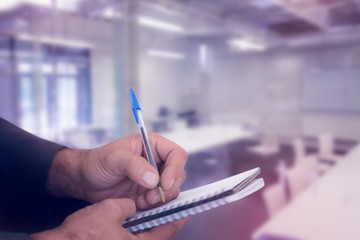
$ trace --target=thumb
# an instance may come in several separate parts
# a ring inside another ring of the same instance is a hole
[[[136,206],[134,201],[130,199],[126,199],[124,198],[122,199],[110,199],[104,200],[97,205],[98,209],[99,210],[103,213],[105,213],[108,218],[111,218],[119,220],[122,222],[126,219],[134,215],[136,211]]]
[[[122,155],[121,160],[117,159],[112,161],[110,164],[112,171],[117,175],[123,174],[129,177],[133,181],[139,185],[145,188],[150,189],[155,188],[159,181],[159,176],[157,170],[153,168],[149,162],[144,158],[140,156],[132,154],[128,152],[123,152]]]
[[[134,215],[136,211],[136,206],[134,201],[130,199],[128,199],[122,198],[124,199],[117,199],[115,200],[119,207],[121,211],[121,220],[123,221],[128,218]]]

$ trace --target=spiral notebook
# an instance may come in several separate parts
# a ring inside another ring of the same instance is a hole
[[[182,192],[181,192],[177,198],[165,204],[155,208],[139,212],[124,222],[123,227],[126,228],[133,233],[144,231],[160,225],[175,221],[180,219],[233,202],[241,199],[251,194],[264,186],[264,182],[262,178],[256,179],[255,178],[260,172],[260,168],[255,168],[250,170],[230,177],[216,182],[192,189]]]

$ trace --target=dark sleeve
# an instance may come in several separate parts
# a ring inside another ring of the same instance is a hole
[[[33,239],[29,236],[31,235],[26,234],[14,233],[1,233],[0,231],[0,239],[3,240],[3,239],[10,240],[30,240]]]
[[[63,146],[37,137],[0,118],[0,231],[21,232],[30,233],[37,232],[56,227],[63,219],[68,214],[80,208],[77,203],[73,204],[69,199],[62,199],[50,196],[47,190],[47,179],[50,166],[55,155]]]

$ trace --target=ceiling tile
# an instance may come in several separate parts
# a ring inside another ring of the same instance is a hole
[[[269,29],[282,36],[292,36],[317,32],[321,31],[318,27],[300,19],[290,21],[276,24],[274,24],[269,26]]]
[[[355,25],[360,24],[360,12],[359,7],[358,7],[353,3],[345,3],[347,4],[338,5],[331,8],[329,12],[330,19],[330,23],[333,27],[334,26]]]

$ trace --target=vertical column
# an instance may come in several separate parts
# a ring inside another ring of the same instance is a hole
[[[201,118],[200,120],[202,124],[210,124],[211,122],[211,111],[210,107],[211,97],[210,99],[211,93],[210,89],[211,87],[211,63],[212,61],[210,53],[210,49],[208,44],[203,43],[199,45],[199,56],[198,61],[199,59],[200,77],[200,84],[201,88],[199,93],[200,97],[201,107],[202,108],[198,109]]]
[[[5,81],[9,81],[10,79],[10,90],[7,94],[10,100],[10,105],[8,105],[10,114],[8,114],[8,120],[18,125],[20,124],[20,119],[19,98],[19,93],[20,89],[19,82],[19,78],[17,74],[17,65],[15,53],[15,41],[14,37],[9,39],[10,67],[10,75],[7,77],[5,77]]]
[[[138,6],[138,1],[134,0],[127,0],[121,20],[115,16],[114,25],[114,37],[115,77],[116,97],[114,107],[115,105],[115,125],[116,137],[118,137],[136,132],[136,126],[133,119],[129,98],[129,89],[131,86],[136,92],[139,88],[139,82],[138,78],[139,74],[138,47],[138,28],[137,24]]]
[[[46,82],[41,69],[42,65],[42,44],[38,38],[36,38],[32,43],[31,51],[32,61],[32,79],[34,88],[34,98],[35,112],[34,133],[42,137],[48,137],[48,130],[47,105],[47,101],[46,97],[47,93],[47,89]],[[36,10],[31,10],[29,13],[29,34],[30,34],[36,37],[39,37],[40,32],[37,23],[37,18],[38,18]]]

